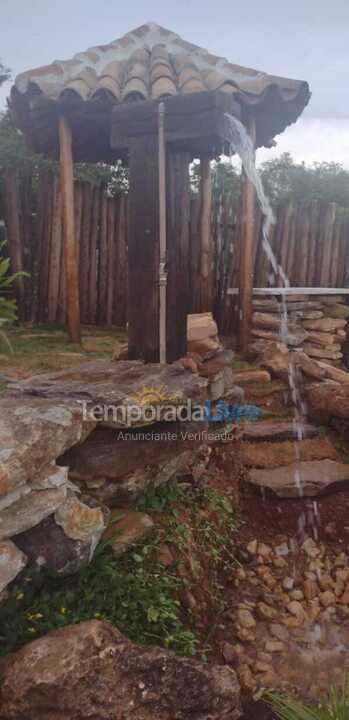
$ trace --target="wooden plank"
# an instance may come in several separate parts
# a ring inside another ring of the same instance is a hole
[[[337,288],[329,287],[326,288],[322,287],[286,287],[288,288],[275,287],[253,288],[253,295],[260,296],[270,295],[274,296],[283,295],[313,295],[342,295],[344,294],[349,295],[349,288],[341,286]],[[228,295],[239,295],[239,288],[228,288]]]
[[[190,156],[187,154],[167,152],[167,169],[167,272],[167,287],[166,354],[167,362],[171,362],[185,355],[187,351],[187,318],[189,303],[189,224],[190,202],[189,171]]]
[[[63,239],[66,276],[67,302],[67,316],[69,337],[72,342],[81,343],[80,323],[79,279],[76,244],[74,230],[74,194],[73,171],[72,142],[72,134],[68,122],[64,116],[60,116],[59,123],[60,167],[63,214]]]
[[[59,290],[61,262],[62,248],[62,217],[61,194],[59,178],[54,177],[53,184],[53,205],[52,224],[51,239],[49,259],[48,298],[48,321],[53,324],[58,320]]]
[[[198,313],[201,311],[200,300],[200,243],[201,238],[200,229],[200,209],[201,205],[199,196],[194,196],[191,201],[190,216],[190,255],[189,264],[190,268],[189,277],[189,313]]]
[[[239,288],[239,321],[238,344],[239,352],[246,353],[250,335],[252,312],[253,265],[254,224],[255,216],[255,188],[245,176],[242,191],[241,214],[241,230]],[[256,126],[255,119],[251,116],[247,124],[247,128],[251,138],[253,145],[255,145],[256,131]]]
[[[129,229],[128,238],[128,313],[129,347],[128,354],[130,359],[142,359],[147,362],[159,361],[159,294],[158,281],[159,259],[158,189],[158,144],[156,135],[132,140],[130,147]]]

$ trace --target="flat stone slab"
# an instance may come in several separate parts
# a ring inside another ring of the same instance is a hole
[[[0,505],[1,498],[18,490],[25,489],[25,484],[38,479],[46,469],[47,475],[52,474],[51,463],[66,450],[86,437],[93,428],[96,423],[88,422],[83,422],[81,408],[61,402],[49,401],[34,397],[29,398],[21,395],[13,397],[6,395],[0,398]]]
[[[243,462],[247,467],[258,468],[278,468],[285,465],[294,463],[295,459],[295,446],[294,441],[286,441],[284,440],[280,442],[276,441],[272,442],[256,442],[242,443],[241,450],[241,457]],[[336,449],[327,437],[319,437],[301,441],[297,443],[297,451],[302,461],[310,461],[326,459],[330,459],[338,461],[340,458]]]
[[[119,361],[99,360],[84,363],[76,367],[66,369],[57,373],[36,376],[11,388],[11,395],[18,394],[43,398],[78,406],[83,412],[83,417],[101,422],[116,428],[134,427],[155,423],[154,418],[145,413],[141,419],[126,413],[128,407],[144,409],[147,405],[159,406],[159,420],[163,418],[165,407],[175,403],[179,405],[184,404],[190,399],[197,402],[206,400],[207,379],[183,367],[180,362],[169,365],[154,363],[145,364],[140,361]],[[107,408],[107,417],[102,416]],[[101,406],[98,412],[95,406]]]
[[[18,574],[27,564],[27,558],[25,554],[15,546],[13,542],[7,540],[0,542],[0,593],[4,590],[10,582],[12,582]]]
[[[39,490],[35,490],[24,496],[0,513],[0,539],[4,539],[12,537],[25,531],[37,525],[45,518],[54,513],[65,501],[67,494],[66,486],[55,489]]]
[[[349,481],[349,464],[341,463],[328,459],[296,463],[272,469],[252,469],[249,474],[249,482],[258,488],[270,490],[278,496],[283,498],[308,497],[315,497],[321,495],[330,489],[341,483]]]
[[[297,431],[295,430],[293,422],[283,422],[261,421],[254,423],[245,423],[242,427],[242,440],[253,441],[293,440],[297,439]],[[313,425],[306,423],[303,427],[303,439],[315,437],[319,434],[318,428]]]

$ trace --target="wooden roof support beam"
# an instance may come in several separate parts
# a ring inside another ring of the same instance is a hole
[[[73,170],[72,141],[72,132],[66,117],[60,115],[59,122],[60,170],[61,189],[62,195],[63,225],[63,243],[66,274],[67,312],[68,327],[69,337],[72,342],[80,343],[81,339],[80,320],[79,283],[79,278],[77,252],[74,224],[74,193]]]
[[[246,352],[250,337],[252,314],[253,286],[253,274],[254,270],[253,263],[254,254],[253,252],[255,233],[255,188],[244,174],[244,180],[241,201],[241,211],[242,215],[240,239],[240,257],[239,280],[239,315],[238,338],[238,350],[243,354]],[[247,124],[247,128],[254,146],[256,138],[256,127],[255,118],[251,116]]]

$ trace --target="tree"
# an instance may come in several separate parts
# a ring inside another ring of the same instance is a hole
[[[11,73],[9,69],[4,66],[1,60],[0,61],[0,86],[5,82],[10,79]]]
[[[296,163],[288,153],[284,153],[279,158],[263,163],[260,168],[261,175],[266,192],[274,205],[282,204],[294,200],[298,202],[307,202],[313,200],[322,200],[326,202],[336,202],[340,207],[349,208],[349,172],[339,164],[332,162],[313,163],[310,167],[302,163]]]

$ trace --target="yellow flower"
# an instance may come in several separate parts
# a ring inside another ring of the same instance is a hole
[[[28,613],[27,616],[29,620],[39,620],[43,618],[43,615],[40,613]]]
[[[60,609],[60,613],[63,615],[65,615],[67,611],[68,610],[64,607],[61,607]]]
[[[36,628],[33,627],[29,627],[28,630],[28,632],[32,633],[32,634],[37,632]]]
[[[94,614],[95,619],[96,618],[100,618],[101,617],[101,613],[98,612]]]
[[[23,600],[24,598],[24,593],[22,592],[17,592],[16,595],[16,600],[19,601]]]

